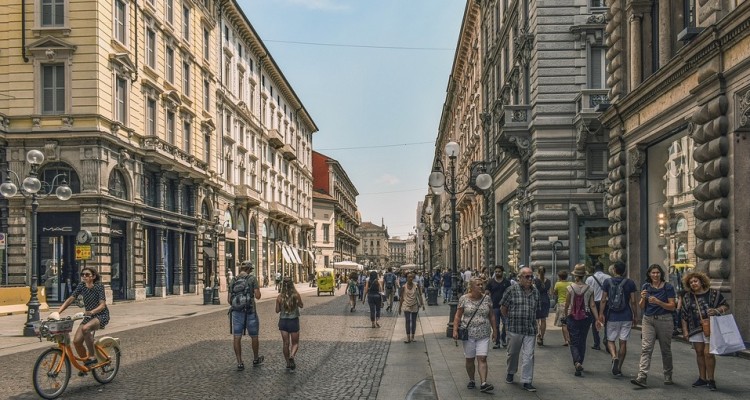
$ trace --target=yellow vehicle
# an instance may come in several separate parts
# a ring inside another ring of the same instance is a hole
[[[317,294],[319,297],[321,292],[329,292],[334,296],[335,286],[335,278],[334,269],[330,268],[321,268],[316,271],[317,290]]]

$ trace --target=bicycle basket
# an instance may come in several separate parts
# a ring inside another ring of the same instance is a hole
[[[36,321],[32,323],[34,331],[37,336],[50,336],[60,334],[68,333],[73,330],[73,326],[75,321],[71,319],[66,319],[64,320],[58,320]]]

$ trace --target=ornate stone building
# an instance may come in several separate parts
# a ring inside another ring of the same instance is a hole
[[[579,261],[589,266],[598,261],[608,264],[606,207],[604,201],[607,152],[607,138],[598,121],[597,105],[608,100],[604,74],[604,34],[606,9],[600,0],[579,0],[547,2],[487,0],[481,2],[481,58],[482,114],[484,156],[493,179],[493,187],[485,200],[492,205],[483,216],[483,231],[489,247],[495,250],[489,262],[504,265],[514,271],[519,265],[544,266],[549,270],[566,269]]]
[[[286,253],[290,275],[299,276],[305,262],[296,250],[310,247],[312,195],[311,142],[317,128],[235,0],[154,1],[111,0],[97,1],[28,2],[24,15],[21,7],[8,9],[7,22],[0,26],[4,46],[0,58],[0,160],[4,179],[6,166],[23,178],[29,170],[23,159],[28,149],[41,149],[46,156],[39,177],[49,185],[55,175],[63,173],[74,194],[66,203],[51,197],[40,201],[37,231],[39,261],[36,277],[44,277],[49,301],[61,301],[78,281],[78,271],[84,264],[100,270],[109,299],[122,300],[200,292],[204,286],[219,285],[224,290],[226,277],[236,273],[237,260],[253,260],[261,277],[279,269]],[[2,285],[28,285],[30,278],[30,203],[20,196],[0,200],[3,214],[0,232],[7,233],[8,264],[2,275]],[[75,259],[76,234],[81,231],[91,232],[91,259]],[[229,228],[220,235],[200,232],[198,226]],[[298,255],[291,263],[293,249]]]
[[[365,269],[385,269],[390,261],[389,254],[389,236],[387,228],[382,221],[380,226],[374,224],[366,221],[361,223],[357,230],[357,234],[360,239],[360,243],[357,249],[357,258],[360,264],[364,265]]]
[[[708,273],[713,287],[724,291],[733,310],[748,309],[748,281],[750,273],[745,261],[750,257],[747,200],[750,196],[747,173],[750,169],[747,153],[750,124],[750,60],[747,56],[750,43],[750,1],[675,1],[669,2],[609,0],[607,21],[608,44],[607,57],[611,104],[601,118],[609,133],[609,205],[611,259],[628,263],[630,276],[638,281],[645,280],[645,271],[649,264],[676,265],[677,272],[692,268]],[[750,320],[737,318],[743,336],[750,336]]]

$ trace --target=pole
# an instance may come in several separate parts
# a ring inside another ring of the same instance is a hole
[[[451,217],[451,251],[452,271],[451,290],[452,294],[449,303],[450,310],[449,313],[449,320],[446,333],[447,337],[453,337],[453,321],[457,310],[458,298],[458,293],[457,250],[458,244],[456,226],[456,189],[455,166],[455,157],[450,157],[450,167],[451,187],[450,191]]]
[[[39,313],[40,303],[38,297],[37,270],[38,260],[37,222],[37,214],[38,202],[36,193],[32,194],[31,213],[31,225],[30,229],[31,237],[31,272],[30,295],[30,299],[27,304],[28,310],[26,323],[22,334],[26,337],[36,336],[32,323],[40,320]]]
[[[220,303],[219,293],[218,270],[218,232],[213,231],[212,236],[214,251],[213,263],[214,277],[214,283],[212,291],[212,305],[219,305]]]

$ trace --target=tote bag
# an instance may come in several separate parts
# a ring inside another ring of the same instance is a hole
[[[710,353],[718,355],[729,354],[746,349],[735,321],[732,314],[726,314],[728,315],[710,316],[711,334],[710,339]]]

